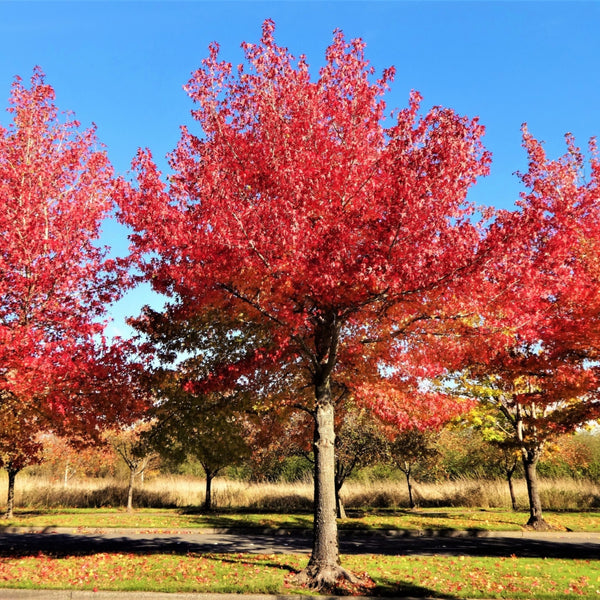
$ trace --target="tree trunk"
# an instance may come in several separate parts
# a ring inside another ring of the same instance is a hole
[[[126,507],[127,512],[133,512],[133,491],[135,475],[135,471],[136,471],[135,467],[130,466],[130,474],[128,488],[127,505],[127,509]]]
[[[543,519],[541,501],[539,491],[537,472],[537,464],[539,459],[540,453],[538,449],[528,449],[522,448],[522,457],[524,468],[528,494],[530,513],[530,517],[526,525],[538,530],[545,530],[550,529],[549,524]]]
[[[330,400],[326,403],[319,403],[316,410],[315,476],[314,533],[313,549],[310,564],[317,567],[321,570],[335,569],[339,564],[338,538],[337,531],[335,490],[334,413],[334,407]]]
[[[345,509],[340,497],[340,492],[343,484],[343,480],[340,484],[337,480],[335,484],[336,506],[336,514],[338,519],[346,519],[346,514]]]
[[[409,503],[409,508],[414,510],[415,506],[413,495],[413,490],[411,478],[411,470],[410,465],[404,470],[406,479],[408,491]]]
[[[513,479],[513,475],[516,468],[507,469],[506,473],[510,496],[511,500],[512,510],[516,512],[518,509],[514,487]]]
[[[7,467],[8,478],[8,487],[7,504],[6,511],[4,515],[4,519],[12,519],[13,517],[14,506],[15,484],[15,480],[18,470],[13,468]]]
[[[307,567],[298,577],[299,582],[319,590],[334,589],[339,579],[354,580],[351,574],[344,570],[340,565],[336,513],[335,456],[334,406],[331,396],[328,378],[325,382],[316,385],[315,433],[314,452],[315,459],[314,484],[314,502],[313,547],[311,556]]]
[[[212,481],[214,477],[214,472],[210,471],[205,468],[206,477],[205,498],[203,508],[207,511],[212,511]]]

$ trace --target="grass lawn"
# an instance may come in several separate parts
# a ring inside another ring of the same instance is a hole
[[[88,529],[123,528],[158,529],[165,532],[179,530],[209,528],[312,528],[312,514],[251,514],[227,512],[205,514],[176,509],[140,509],[131,514],[119,509],[50,509],[45,510],[17,510],[12,520],[0,521],[0,527],[74,527]],[[379,511],[355,515],[339,522],[340,529],[438,530],[446,529],[464,530],[475,529],[494,531],[522,529],[528,518],[528,513],[493,509],[442,508],[438,509]],[[600,512],[555,512],[547,511],[544,516],[558,530],[600,532]]]
[[[0,587],[38,589],[153,591],[171,592],[264,593],[277,594],[314,593],[294,585],[294,575],[305,566],[308,557],[304,555],[244,555],[240,554],[164,555],[102,554],[62,558],[43,556],[0,559]],[[567,597],[596,598],[600,595],[600,561],[554,559],[490,558],[431,556],[400,556],[358,555],[342,557],[342,563],[356,574],[363,575],[362,585],[335,591],[339,593],[380,596],[400,596],[458,598],[563,599]]]

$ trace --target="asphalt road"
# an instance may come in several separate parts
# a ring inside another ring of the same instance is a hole
[[[24,556],[44,553],[56,556],[93,554],[103,552],[117,552],[142,554],[161,553],[185,554],[190,553],[310,553],[312,540],[310,532],[271,532],[261,533],[244,531],[223,533],[215,532],[173,532],[167,533],[133,530],[83,532],[58,528],[39,531],[0,531],[0,556]],[[600,534],[587,533],[487,532],[406,532],[370,533],[341,531],[340,536],[340,549],[343,554],[422,555],[508,556],[600,559]]]

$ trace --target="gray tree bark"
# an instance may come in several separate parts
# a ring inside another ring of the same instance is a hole
[[[298,577],[298,582],[320,590],[332,590],[340,580],[355,581],[354,577],[340,565],[336,510],[334,427],[334,408],[328,385],[323,392],[319,393],[315,415],[315,438],[314,451],[315,455],[313,545],[312,553],[308,565]]]
[[[539,489],[539,483],[537,473],[537,465],[541,452],[537,449],[528,449],[522,448],[522,457],[524,468],[528,494],[530,512],[530,516],[527,525],[537,530],[546,530],[551,528],[543,517],[542,506]]]
[[[335,453],[335,429],[334,425],[335,407],[331,392],[331,381],[330,377],[336,362],[340,325],[335,315],[325,314],[317,319],[317,325],[315,333],[315,348],[313,380],[315,388],[315,405],[313,416],[315,420],[314,447],[315,462],[314,483],[314,501],[313,546],[311,557],[307,566],[298,577],[298,582],[320,590],[333,589],[340,579],[355,581],[354,577],[340,565],[336,512]]]

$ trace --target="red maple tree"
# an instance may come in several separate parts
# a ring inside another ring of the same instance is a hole
[[[106,306],[122,293],[125,276],[124,266],[107,257],[107,251],[95,245],[102,220],[109,215],[125,183],[115,178],[105,151],[98,149],[94,129],[80,131],[79,123],[70,117],[60,115],[54,103],[55,93],[45,81],[41,69],[35,68],[29,89],[17,77],[12,88],[9,111],[13,120],[7,128],[0,127],[0,193],[3,209],[0,213],[0,404],[2,447],[8,450],[0,455],[0,465],[14,472],[36,458],[36,435],[50,428],[61,434],[76,431],[78,435],[91,436],[113,419],[130,417],[137,402],[132,395],[135,388],[124,349],[117,344],[111,345],[102,339]]]
[[[469,372],[483,401],[499,410],[513,431],[508,441],[521,452],[529,494],[530,514],[528,525],[540,529],[549,527],[543,518],[536,468],[545,445],[550,441],[600,416],[600,372],[598,366],[600,347],[600,276],[598,254],[600,247],[600,165],[592,142],[589,175],[584,177],[584,157],[571,136],[567,136],[567,154],[556,160],[550,160],[539,142],[524,128],[524,146],[528,154],[530,168],[520,177],[529,191],[522,193],[518,211],[502,213],[488,235],[497,250],[491,271],[481,271],[482,279],[477,287],[487,296],[479,325],[481,337],[473,347]]]
[[[313,586],[329,586],[346,573],[339,565],[334,478],[334,411],[333,384],[350,388],[355,402],[366,404],[389,420],[407,420],[397,408],[416,403],[422,395],[433,405],[443,397],[422,387],[423,378],[435,372],[433,358],[417,348],[420,336],[461,311],[460,277],[474,264],[481,233],[473,223],[473,209],[465,203],[467,189],[488,169],[489,157],[480,142],[484,130],[478,123],[439,106],[421,115],[419,93],[411,93],[409,106],[395,114],[388,127],[384,127],[384,95],[395,72],[388,68],[378,80],[364,56],[361,40],[348,41],[337,30],[317,79],[312,81],[305,57],[297,59],[274,42],[274,23],[266,20],[259,44],[243,44],[248,68],[220,61],[216,43],[185,89],[196,104],[193,115],[202,130],[198,136],[183,128],[180,142],[169,159],[173,172],[168,190],[148,151],[140,151],[134,163],[138,176],[139,191],[124,198],[120,217],[136,231],[131,237],[137,255],[151,254],[142,266],[156,290],[172,296],[188,315],[214,308],[257,324],[269,332],[270,343],[241,364],[235,376],[267,371],[280,375],[282,365],[293,366],[313,392],[309,397],[296,387],[289,391],[305,401],[315,420],[315,532],[312,556],[303,577]],[[387,393],[373,395],[383,379]],[[216,373],[210,379],[213,384],[225,373]]]

